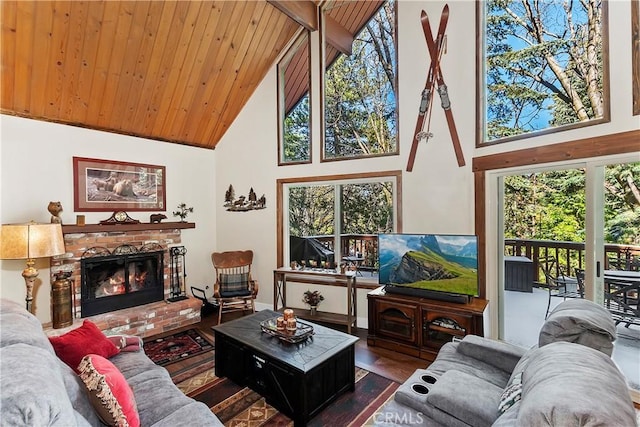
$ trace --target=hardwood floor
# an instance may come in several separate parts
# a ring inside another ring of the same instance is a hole
[[[360,339],[356,344],[355,349],[355,361],[357,366],[384,377],[401,383],[407,380],[416,369],[425,368],[429,362],[421,359],[394,352],[389,350],[368,346],[366,338],[368,330],[359,328],[357,335]],[[217,324],[217,313],[204,316],[200,323],[181,329],[188,329],[195,326],[204,335],[213,339],[213,334],[211,327]],[[227,321],[240,316],[240,313],[230,313],[223,316],[223,321]],[[177,331],[170,331],[173,333]]]

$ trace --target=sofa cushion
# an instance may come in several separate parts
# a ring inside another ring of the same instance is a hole
[[[522,395],[518,415],[518,425],[548,426],[609,425],[630,426],[635,425],[635,411],[629,395],[625,379],[610,358],[601,352],[585,346],[566,342],[555,342],[542,347],[531,353],[522,378]]]
[[[564,341],[578,343],[595,349],[611,356],[613,349],[613,342],[616,338],[616,331],[615,324],[609,312],[603,307],[591,301],[582,299],[570,299],[559,304],[551,313],[541,328],[539,335],[539,346],[541,347],[556,341]]]
[[[180,407],[157,423],[152,425],[151,427],[158,427],[162,426],[173,427],[185,427],[204,426],[209,427],[224,426],[217,418],[212,416],[212,411],[203,402],[192,401],[192,402]]]
[[[76,418],[76,414],[67,396],[59,368],[60,361],[49,351],[26,344],[16,344],[0,348],[0,372],[2,420],[2,425],[13,426],[58,426],[65,427],[78,425],[81,419]],[[1,329],[9,329],[3,324]]]
[[[503,389],[496,386],[474,376],[460,371],[451,370],[444,373],[438,380],[427,396],[427,402],[441,411],[452,415],[456,418],[471,426],[490,426],[498,417],[498,407]]]
[[[506,372],[512,372],[517,363],[526,351],[526,349],[506,342],[482,337],[474,335],[466,335],[458,345],[458,352],[489,364]]]
[[[448,342],[440,350],[435,361],[429,366],[429,370],[437,375],[441,375],[449,370],[454,369],[482,379],[502,389],[506,386],[510,376],[510,373],[470,356],[464,354],[458,351],[459,342]]]
[[[173,383],[168,373],[164,368],[158,367],[160,369],[149,369],[139,373],[134,376],[127,379],[134,393],[140,416],[141,425],[146,426],[155,424],[159,422],[184,406],[194,401],[181,392]],[[212,419],[216,417],[211,412]]]
[[[202,425],[211,426],[222,425],[217,418],[206,405],[199,403],[188,397],[176,387],[166,369],[155,364],[142,352],[119,353],[110,360],[122,373],[133,390],[140,416],[141,426],[158,426],[164,425],[172,427],[183,425],[188,426]],[[193,409],[192,418],[187,417],[181,420],[176,414],[183,414],[190,413],[184,407]],[[162,405],[158,405],[157,401],[162,401]]]
[[[83,325],[60,336],[49,338],[57,356],[75,371],[78,372],[78,366],[83,357],[89,354],[96,354],[106,358],[109,358],[119,353],[118,349],[97,327],[94,323],[85,318]]]
[[[139,427],[140,421],[133,393],[125,378],[111,362],[99,355],[90,354],[84,357],[78,367],[80,377],[85,384],[92,403],[101,420],[108,425]]]

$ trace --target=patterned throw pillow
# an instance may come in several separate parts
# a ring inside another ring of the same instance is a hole
[[[520,373],[514,377],[512,382],[505,389],[503,393],[498,407],[500,414],[502,414],[505,412],[521,399],[522,387],[521,379],[522,377],[522,373]]]
[[[251,294],[248,287],[249,273],[243,273],[241,274],[220,274],[219,278],[220,282],[220,293],[222,297],[245,296]]]
[[[90,400],[100,419],[109,426],[128,427],[140,427],[140,421],[133,393],[121,372],[108,360],[98,355],[91,354],[84,357],[78,367],[80,377],[86,386]]]
[[[88,354],[97,354],[106,358],[109,358],[118,354],[119,350],[98,328],[94,323],[85,318],[83,325],[58,337],[53,337],[49,338],[56,354],[60,359],[78,373],[78,366],[83,357]]]

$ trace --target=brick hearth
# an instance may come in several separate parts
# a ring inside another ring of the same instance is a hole
[[[181,229],[159,229],[124,231],[106,231],[82,233],[64,233],[65,245],[67,254],[53,259],[51,265],[51,281],[55,280],[53,274],[63,269],[72,272],[70,279],[72,283],[74,326],[48,331],[48,335],[58,335],[82,324],[80,303],[81,295],[81,277],[80,260],[87,249],[94,247],[103,247],[111,251],[124,243],[139,247],[149,243],[157,243],[166,250],[164,257],[164,291],[165,301],[170,295],[170,264],[168,247],[181,244]],[[102,330],[109,334],[128,334],[146,337],[199,322],[201,301],[190,297],[185,300],[172,303],[162,301],[88,317]],[[49,330],[50,325],[43,325]]]
[[[153,336],[168,331],[200,322],[200,311],[201,301],[191,297],[185,300],[169,303],[162,301],[88,317],[101,330],[107,335],[122,334],[146,337]],[[84,319],[75,318],[72,326],[53,330],[50,323],[43,326],[46,330],[48,336],[58,336],[81,325]]]

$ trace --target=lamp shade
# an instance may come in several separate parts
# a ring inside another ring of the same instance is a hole
[[[60,224],[49,223],[41,224],[32,222],[23,224],[9,224],[0,226],[0,259],[31,259],[48,257],[65,254],[64,240]]]

